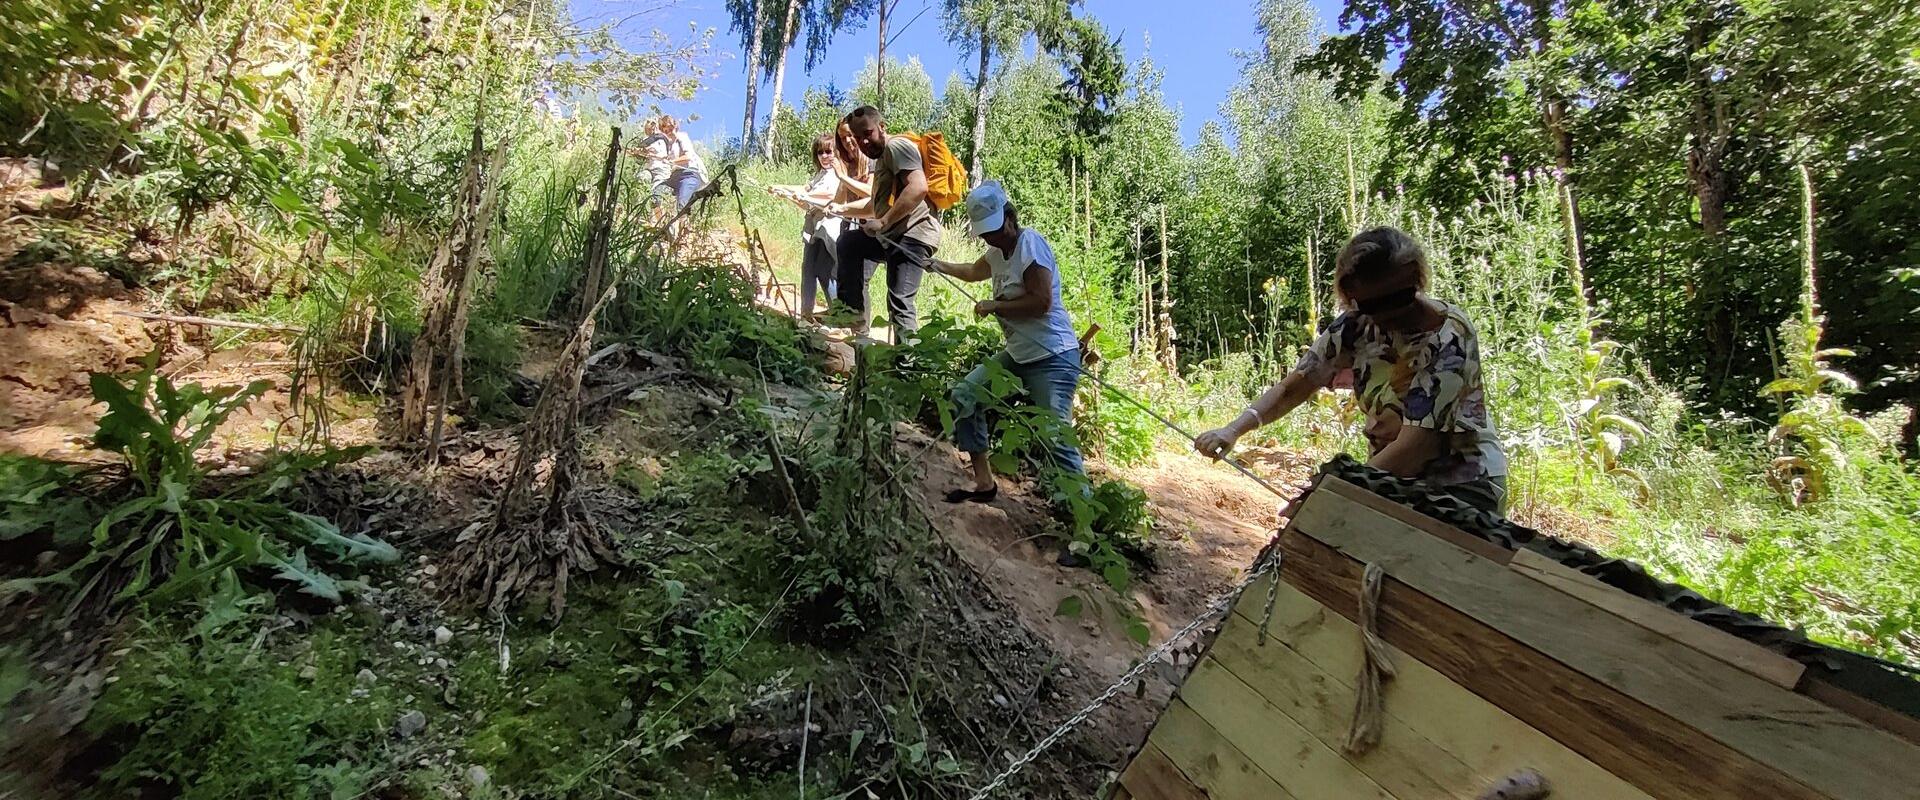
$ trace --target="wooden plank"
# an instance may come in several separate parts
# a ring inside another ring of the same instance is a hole
[[[1520,768],[1535,768],[1550,776],[1560,796],[1585,800],[1650,800],[1647,794],[1401,650],[1388,646],[1399,676],[1386,685],[1384,707],[1388,724],[1379,750],[1355,761],[1384,787],[1405,800],[1432,796],[1411,788],[1414,778],[1395,781],[1374,760],[1405,757],[1431,773],[1432,781],[1456,790],[1446,800],[1471,796],[1462,787],[1482,788]],[[1329,678],[1310,685],[1328,693],[1326,704],[1351,715],[1352,681],[1361,666],[1358,626],[1283,581],[1278,588],[1268,643],[1263,647],[1256,643],[1258,621],[1271,577],[1251,586],[1208,652],[1270,700],[1278,693],[1301,691],[1269,677],[1271,672],[1295,673],[1289,661],[1300,658]],[[1409,742],[1411,736],[1441,750],[1441,755]]]
[[[1789,800],[1812,800],[1826,796],[1604,684],[1594,680],[1421,593],[1394,578],[1394,565],[1388,565],[1377,622],[1381,635],[1389,643],[1656,798],[1679,800]],[[1282,578],[1312,599],[1352,620],[1363,565],[1291,526],[1282,534]],[[1458,551],[1446,566],[1473,557]]]
[[[1268,718],[1285,718],[1309,733],[1330,752],[1339,753],[1350,727],[1356,695],[1349,682],[1335,677],[1273,638],[1265,647],[1258,647],[1256,625],[1232,615],[1214,640],[1206,658],[1192,672],[1180,691],[1190,705],[1239,745],[1240,737],[1221,719],[1234,715],[1256,714]],[[1389,714],[1385,720],[1381,742],[1372,752],[1360,757],[1342,757],[1388,793],[1402,799],[1458,796],[1476,784],[1476,774],[1461,761]],[[1403,688],[1389,682],[1386,691],[1388,708],[1394,706]],[[1241,749],[1265,767],[1269,762],[1253,748],[1241,743]]]
[[[1613,689],[1811,787],[1840,798],[1910,800],[1920,781],[1920,749],[1833,708],[1773,685],[1560,592],[1545,591],[1538,583],[1413,529],[1397,520],[1334,495],[1316,493],[1296,514],[1292,527],[1366,562],[1377,563],[1400,582]]]
[[[1178,694],[1185,704],[1268,775],[1298,797],[1391,800],[1394,796],[1360,771],[1337,751],[1338,744],[1330,745],[1303,727],[1284,711],[1269,702],[1212,658],[1204,658],[1186,680]]]
[[[1344,498],[1379,512],[1477,555],[1503,565],[1509,563],[1516,551],[1466,532],[1457,527],[1376,494],[1356,484],[1330,476],[1318,482],[1315,489],[1325,489]]]
[[[1184,777],[1210,800],[1303,800],[1276,782],[1183,702],[1176,697],[1169,704],[1149,737],[1149,744],[1162,752]],[[1304,800],[1321,800],[1309,797]]]
[[[1810,697],[1902,737],[1910,742],[1920,743],[1920,720],[1817,678],[1810,678],[1801,685],[1801,691]]]
[[[1206,792],[1192,784],[1163,752],[1150,743],[1141,748],[1120,778],[1120,786],[1112,800],[1124,800],[1127,793],[1140,800],[1209,800]]]
[[[1123,784],[1115,784],[1108,796],[1108,800],[1132,800],[1132,795]]]
[[[1628,593],[1532,550],[1520,550],[1509,565],[1518,573],[1693,649],[1777,686],[1790,690],[1797,687],[1806,670],[1804,664],[1721,630],[1702,624],[1650,601]]]

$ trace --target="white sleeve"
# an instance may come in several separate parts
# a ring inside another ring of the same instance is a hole
[[[1023,232],[1017,250],[1018,257],[1014,262],[1021,265],[1019,279],[1024,280],[1024,273],[1027,268],[1033,266],[1040,266],[1050,271],[1057,271],[1057,261],[1047,241],[1039,233]]]

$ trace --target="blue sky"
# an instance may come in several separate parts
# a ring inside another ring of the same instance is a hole
[[[1258,41],[1252,4],[1243,0],[1085,0],[1083,11],[1097,17],[1112,34],[1120,35],[1130,63],[1139,58],[1151,42],[1151,56],[1165,75],[1163,92],[1181,112],[1183,137],[1191,145],[1204,121],[1218,118],[1218,107],[1239,75],[1234,51],[1254,48]],[[654,0],[570,0],[576,18],[625,16],[645,8],[658,8],[629,24],[629,33],[643,33],[648,27],[677,33],[686,31],[689,23],[718,30],[708,66],[718,72],[693,102],[664,104],[668,111],[684,118],[697,113],[701,119],[685,126],[695,138],[714,142],[737,134],[744,107],[746,79],[723,0],[679,0],[663,7]],[[893,40],[888,54],[902,60],[918,56],[939,93],[950,73],[966,74],[975,60],[961,59],[955,48],[944,40],[940,25],[941,0],[902,0],[888,19]],[[831,50],[810,74],[802,71],[798,51],[789,63],[784,102],[797,105],[806,86],[833,81],[846,88],[874,51],[876,38],[870,24],[842,32]],[[1341,0],[1310,0],[1329,29],[1341,9]],[[770,107],[771,82],[762,85],[759,114],[764,115]],[[903,31],[899,27],[917,14],[919,18]]]

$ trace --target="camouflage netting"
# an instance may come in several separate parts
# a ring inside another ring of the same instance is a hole
[[[1869,656],[1811,641],[1802,630],[1788,628],[1714,601],[1685,586],[1658,580],[1635,562],[1609,557],[1581,544],[1561,540],[1477,508],[1419,481],[1392,476],[1343,454],[1322,465],[1319,473],[1344,480],[1510,550],[1526,549],[1544,555],[1618,589],[1659,604],[1695,620],[1757,644],[1806,664],[1810,675],[1911,716],[1920,717],[1920,684],[1903,668]]]

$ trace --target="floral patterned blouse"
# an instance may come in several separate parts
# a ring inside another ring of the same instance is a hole
[[[1434,331],[1409,334],[1383,331],[1368,318],[1350,311],[1337,316],[1310,346],[1293,369],[1318,387],[1329,387],[1351,370],[1351,385],[1368,421],[1367,432],[1374,454],[1393,439],[1403,424],[1445,432],[1447,450],[1423,469],[1422,478],[1443,486],[1507,474],[1507,464],[1485,398],[1476,332],[1465,313],[1455,305],[1442,303],[1445,320]]]

